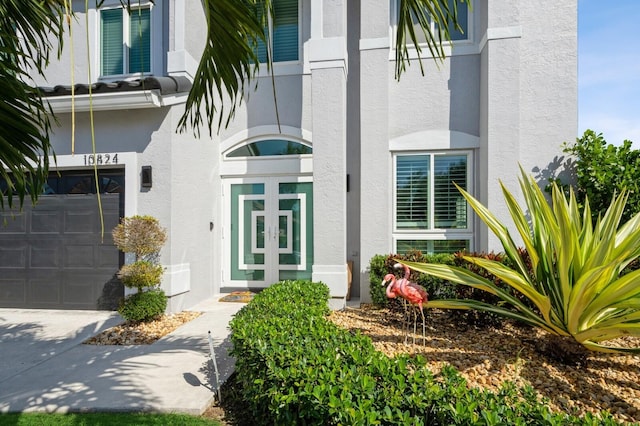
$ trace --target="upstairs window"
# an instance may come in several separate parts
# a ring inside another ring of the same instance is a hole
[[[458,30],[451,20],[448,23],[448,28],[451,42],[469,40],[469,14],[468,5],[465,3],[461,3],[460,0],[449,0],[448,3],[451,11],[456,6],[457,10],[458,23],[463,31]],[[419,43],[426,43],[426,38],[416,18],[414,18],[414,28],[417,39]],[[433,34],[437,34],[437,27],[433,21],[431,21],[431,30]]]
[[[130,13],[123,7],[100,10],[100,67],[102,76],[108,76],[143,73],[151,74],[151,54],[152,50],[151,23],[152,19],[151,4],[135,8],[131,7]]]
[[[274,0],[274,17],[269,17],[267,26],[265,32],[267,39],[271,44],[272,62],[287,62],[299,60],[299,0]],[[267,63],[268,49],[264,42],[258,41],[256,48],[256,52],[260,63]]]

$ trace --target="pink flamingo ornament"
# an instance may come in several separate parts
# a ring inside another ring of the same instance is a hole
[[[398,263],[393,266],[397,269],[403,268],[406,275],[398,283],[399,291],[402,297],[412,305],[418,307],[422,318],[423,332],[423,345],[426,344],[426,330],[423,306],[428,300],[428,295],[426,291],[423,287],[416,283],[409,281],[410,274],[411,272],[408,266]],[[417,314],[414,310],[414,344],[415,342],[415,337],[417,321]]]
[[[399,284],[397,278],[394,274],[388,273],[384,278],[381,284],[382,286],[386,286],[386,296],[390,299],[394,299],[399,297],[402,301],[403,309],[404,310],[403,317],[403,332],[406,326],[405,339],[405,345],[407,342],[409,328],[407,308],[407,301],[402,296],[400,292]]]
[[[419,309],[422,318],[423,332],[423,344],[426,344],[426,331],[425,318],[423,309],[423,305],[428,301],[428,295],[425,289],[416,283],[409,281],[410,273],[410,269],[406,266],[399,263],[394,265],[394,269],[403,269],[405,274],[403,278],[397,280],[393,274],[387,274],[383,283],[389,283],[386,291],[387,297],[394,298],[399,296],[405,301]],[[415,343],[415,335],[417,331],[417,312],[414,310],[414,332],[413,343]],[[408,323],[407,325],[407,335],[408,333]],[[407,339],[405,334],[405,344]]]

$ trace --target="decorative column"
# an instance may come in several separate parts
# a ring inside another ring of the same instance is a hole
[[[518,161],[520,154],[520,126],[521,122],[520,89],[520,42],[522,30],[520,24],[519,9],[512,0],[499,0],[487,3],[487,26],[480,44],[481,53],[480,120],[480,145],[478,174],[478,198],[504,223],[510,223],[510,216],[500,189],[500,180],[511,189],[517,189]],[[476,242],[476,249],[501,251],[502,247],[498,239],[479,220],[475,225],[479,231],[479,242]],[[513,13],[504,13],[509,9]]]
[[[334,309],[339,309],[345,306],[347,287],[346,249],[347,245],[346,160],[346,138],[347,120],[346,97],[347,63],[346,36],[346,0],[311,0],[311,38],[305,45],[305,52],[311,74],[312,94],[314,217],[314,260],[312,280],[323,282],[329,286],[331,295],[330,307]]]
[[[360,181],[363,186],[360,198],[360,252],[361,270],[365,270],[371,258],[376,254],[390,253],[392,249],[392,219],[393,207],[391,203],[392,197],[392,166],[389,145],[389,118],[390,86],[395,84],[393,72],[393,64],[389,62],[390,48],[389,26],[390,18],[389,0],[362,0],[360,14],[361,38],[359,43],[360,55],[360,126],[361,136],[360,165]],[[369,278],[368,273],[364,272],[360,274],[360,302],[371,302]]]

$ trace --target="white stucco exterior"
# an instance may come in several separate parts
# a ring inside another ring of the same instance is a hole
[[[510,0],[474,0],[470,15],[468,39],[448,47],[449,57],[439,65],[424,57],[424,77],[415,59],[398,82],[394,77],[394,0],[301,0],[299,4],[300,61],[274,65],[280,129],[277,124],[270,76],[259,77],[256,91],[251,89],[229,125],[210,136],[205,128],[197,139],[192,132],[175,132],[184,107],[186,92],[160,97],[132,108],[133,93],[94,110],[96,153],[120,153],[126,177],[125,215],[143,214],[157,217],[170,234],[160,260],[167,268],[163,283],[172,311],[183,310],[206,298],[238,286],[223,279],[229,266],[229,244],[225,218],[230,208],[226,179],[265,176],[313,179],[313,256],[312,279],[325,282],[331,289],[333,307],[344,306],[347,289],[347,261],[355,263],[351,296],[370,301],[367,267],[372,255],[394,253],[394,154],[412,152],[469,152],[472,192],[502,219],[508,218],[498,181],[517,192],[518,163],[534,175],[544,176],[561,155],[561,143],[574,139],[577,129],[577,0],[529,2]],[[155,0],[163,21],[153,52],[160,52],[159,76],[193,77],[204,43],[205,23],[200,2],[181,0]],[[75,153],[71,154],[71,115],[63,101],[57,108],[60,125],[52,139],[59,169],[85,168],[82,156],[92,152],[89,114],[85,108],[76,114]],[[280,137],[312,147],[314,153],[267,161],[225,158],[226,154],[249,142]],[[75,36],[75,83],[89,84],[85,47],[84,2],[73,1],[78,14]],[[47,81],[35,81],[42,86],[71,85],[69,49],[49,68]],[[500,250],[498,243],[477,220],[472,221],[471,250]],[[140,167],[152,165],[153,187],[140,187]],[[94,50],[88,63],[97,64]]]

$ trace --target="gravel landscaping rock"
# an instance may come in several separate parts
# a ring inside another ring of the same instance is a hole
[[[190,321],[201,315],[201,312],[184,311],[175,314],[163,315],[159,318],[146,322],[127,322],[117,326],[108,329],[95,336],[86,340],[83,344],[104,345],[134,345],[149,344],[153,343],[162,337],[170,333],[185,323]]]
[[[477,328],[466,326],[456,319],[456,313],[425,309],[427,320],[426,345],[422,345],[421,324],[418,325],[418,334],[414,335],[412,326],[410,336],[406,345],[402,314],[388,309],[377,309],[367,305],[333,312],[328,318],[339,326],[369,336],[378,350],[391,357],[401,353],[424,357],[433,373],[437,374],[444,364],[450,364],[464,376],[470,387],[479,387],[495,390],[505,381],[510,381],[519,386],[531,385],[541,397],[549,398],[552,410],[580,415],[586,412],[598,413],[606,409],[622,422],[640,422],[640,356],[603,354],[574,348],[569,348],[572,354],[571,359],[558,359],[558,339],[541,330],[520,326],[506,319],[502,328]],[[640,338],[621,338],[611,343],[618,346],[633,347],[640,346]]]

